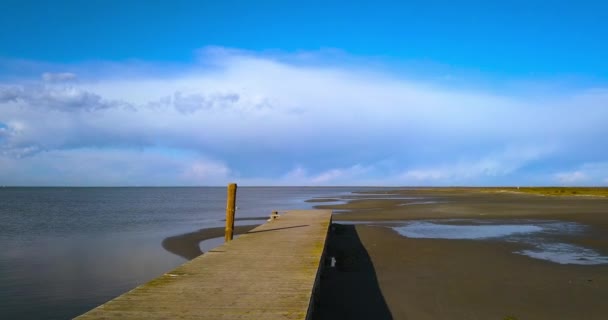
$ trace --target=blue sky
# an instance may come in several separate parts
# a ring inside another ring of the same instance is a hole
[[[321,1],[299,2],[273,1],[63,1],[0,1],[0,185],[222,185],[231,180],[247,185],[608,185],[608,125],[608,41],[608,5],[602,2],[517,1],[496,3],[478,1],[356,2]]]

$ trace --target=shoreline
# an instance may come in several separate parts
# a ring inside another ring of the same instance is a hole
[[[199,256],[204,253],[199,246],[201,242],[217,238],[223,238],[225,234],[225,227],[214,227],[212,228],[204,228],[197,231],[182,234],[165,238],[162,242],[162,245],[164,249],[187,260],[191,260]],[[259,225],[252,225],[234,226],[234,235],[238,235],[246,233]]]

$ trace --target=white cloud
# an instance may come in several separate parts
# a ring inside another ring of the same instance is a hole
[[[0,185],[14,185],[21,186],[42,185],[77,185],[92,186],[133,185],[188,185],[222,185],[228,182],[230,170],[222,162],[208,159],[194,154],[182,154],[173,150],[155,149],[134,150],[130,149],[109,149],[85,148],[83,149],[57,150],[39,152],[24,158],[0,157]]]
[[[183,114],[191,114],[202,110],[223,109],[237,107],[237,103],[240,98],[238,94],[228,94],[218,93],[208,96],[200,94],[195,94],[185,95],[178,91],[173,94],[174,95],[164,97],[155,102],[151,102],[147,105],[152,108],[173,108],[177,111]]]
[[[607,136],[608,94],[605,89],[585,89],[533,96],[530,92],[503,94],[481,89],[457,89],[419,80],[409,74],[397,74],[367,66],[362,59],[355,65],[325,63],[313,53],[302,55],[270,55],[220,48],[203,51],[198,64],[166,70],[162,66],[101,63],[69,66],[78,73],[78,82],[74,73],[47,74],[42,81],[29,80],[0,84],[0,157],[21,169],[3,175],[4,182],[28,178],[35,158],[40,170],[53,171],[51,154],[62,153],[66,157],[82,157],[87,151],[100,157],[90,159],[91,170],[96,165],[103,167],[103,153],[110,152],[114,157],[127,159],[137,150],[168,149],[200,155],[206,159],[200,166],[194,160],[181,171],[170,171],[179,177],[158,177],[158,183],[176,183],[187,176],[198,177],[197,184],[231,177],[246,181],[280,182],[284,184],[391,184],[512,183],[536,173],[526,171],[532,164],[591,163],[608,158],[608,151],[597,150],[596,137]],[[125,176],[116,184],[131,184],[151,180],[140,176]],[[64,178],[57,175],[47,177],[60,185]],[[151,169],[161,161],[140,164]],[[569,171],[569,166],[555,171]]]
[[[181,176],[184,181],[190,181],[194,182],[199,185],[205,185],[206,183],[220,181],[225,181],[229,179],[230,169],[224,164],[219,162],[213,161],[208,161],[198,160],[191,163],[184,171]]]
[[[16,86],[0,86],[0,103],[4,103],[13,102],[17,101],[22,91],[20,87]]]
[[[372,170],[372,168],[363,166],[359,164],[350,167],[344,168],[340,168],[330,169],[315,175],[309,178],[310,184],[315,185],[322,185],[331,184],[335,185],[343,183],[348,184],[366,177],[365,174]]]
[[[92,111],[117,107],[128,107],[128,104],[120,101],[110,100],[105,99],[99,95],[73,86],[55,85],[24,85],[22,86],[0,86],[0,103],[8,103],[27,108],[35,108],[39,109],[43,112],[50,110],[68,111],[78,111],[83,110],[88,111]]]
[[[444,168],[440,169],[417,169],[409,170],[402,174],[400,178],[407,183],[416,183],[420,182],[425,183],[431,182],[431,183],[440,181],[449,177],[451,174],[450,172],[446,172]]]
[[[67,72],[59,73],[54,73],[46,72],[42,74],[42,79],[47,82],[61,82],[74,80],[77,78],[76,74]]]
[[[608,176],[608,162],[595,162],[593,163],[586,163],[579,166],[574,170],[558,172],[553,175],[554,180],[563,185],[586,185],[595,186],[608,184],[608,178],[603,178]]]
[[[405,184],[432,185],[459,185],[466,184],[487,183],[492,180],[498,183],[506,177],[515,172],[539,159],[549,156],[554,150],[551,146],[540,147],[534,146],[521,146],[517,147],[510,147],[498,152],[491,153],[480,158],[473,158],[469,157],[455,162],[451,162],[428,167],[409,169],[402,173],[399,177]]]
[[[277,185],[295,185],[302,186],[335,185],[346,185],[351,184],[355,181],[360,181],[363,179],[368,179],[368,174],[375,169],[371,166],[365,166],[358,164],[342,168],[333,168],[317,173],[310,174],[307,169],[300,165],[298,165],[294,168],[286,173],[275,179],[267,179],[250,181],[251,184]]]
[[[555,174],[555,177],[557,181],[561,184],[570,185],[583,183],[589,180],[589,177],[584,172],[580,171],[575,171],[571,172],[563,172]]]

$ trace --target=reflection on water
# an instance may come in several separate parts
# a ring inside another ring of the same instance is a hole
[[[184,262],[183,258],[162,252],[159,248],[158,237],[163,236],[153,232],[148,235],[131,235],[120,233],[104,235],[97,235],[89,237],[72,235],[65,238],[48,238],[23,242],[2,240],[3,251],[0,255],[0,314],[2,319],[67,319],[86,311],[107,300],[171,269]]]
[[[391,227],[403,236],[412,238],[447,239],[463,239],[476,240],[491,239],[521,243],[533,248],[514,252],[531,258],[540,259],[561,264],[594,265],[608,264],[608,257],[592,249],[568,243],[561,242],[557,237],[564,236],[583,236],[588,227],[579,223],[536,220],[511,221],[507,222],[498,220],[465,220],[425,221],[401,222],[399,226]]]

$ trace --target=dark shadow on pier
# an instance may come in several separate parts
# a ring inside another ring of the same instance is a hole
[[[296,228],[307,227],[310,225],[296,225],[298,226],[293,226],[280,228],[268,229],[256,231],[251,231],[247,233],[257,233],[273,231],[288,229]]]
[[[264,221],[268,219],[270,217],[266,216],[263,216],[259,217],[243,217],[241,218],[237,217],[233,220],[238,221]],[[223,219],[219,221],[225,221],[227,220]]]
[[[350,319],[354,320],[365,319],[385,320],[393,318],[380,290],[372,261],[365,248],[361,242],[354,225],[347,225],[333,224],[326,250],[326,264],[322,272],[317,299],[312,319],[318,320],[323,319]],[[331,257],[335,257],[335,267],[331,267]]]
[[[191,260],[204,253],[200,249],[199,243],[202,241],[220,237],[223,238],[225,234],[225,227],[217,227],[215,228],[201,229],[197,231],[166,238],[161,242],[164,249],[172,253],[180,256],[188,260]],[[258,225],[248,225],[246,226],[235,226],[234,230],[234,234],[241,234],[246,233]]]

